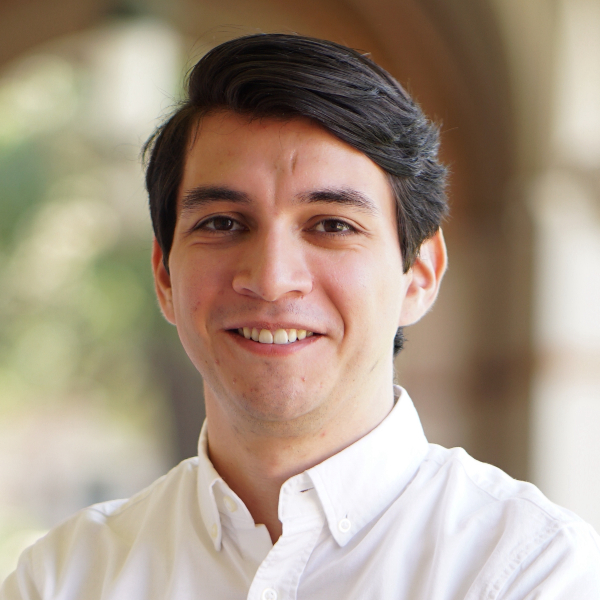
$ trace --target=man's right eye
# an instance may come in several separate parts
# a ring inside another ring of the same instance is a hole
[[[224,232],[239,231],[244,229],[242,225],[238,221],[226,216],[214,216],[216,217],[211,217],[201,222],[196,228],[198,230],[217,232]]]

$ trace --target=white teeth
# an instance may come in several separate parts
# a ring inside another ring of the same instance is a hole
[[[273,335],[270,330],[265,329],[261,329],[258,340],[260,343],[267,344],[272,344],[273,342]]]
[[[288,342],[288,336],[287,332],[283,329],[280,329],[276,330],[273,336],[273,343],[278,344],[287,344]]]
[[[267,329],[261,329],[245,327],[238,329],[238,333],[248,339],[252,339],[253,341],[265,344],[276,344],[283,345],[304,339],[313,336],[313,332],[300,329],[278,329],[273,332]]]

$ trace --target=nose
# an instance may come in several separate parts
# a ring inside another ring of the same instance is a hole
[[[272,302],[282,299],[289,295],[303,296],[311,292],[313,285],[313,279],[307,263],[302,241],[282,228],[277,229],[273,228],[259,236],[258,232],[246,247],[233,279],[233,288],[238,293]]]

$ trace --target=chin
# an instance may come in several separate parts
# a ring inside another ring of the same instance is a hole
[[[268,389],[255,387],[247,391],[235,390],[232,395],[236,397],[232,399],[238,407],[249,419],[263,424],[268,427],[280,427],[286,423],[295,429],[303,423],[314,420],[321,411],[322,404],[316,394],[303,386],[301,390],[296,386],[286,385]]]

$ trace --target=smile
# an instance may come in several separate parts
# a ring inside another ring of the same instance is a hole
[[[278,344],[280,345],[293,343],[314,335],[312,332],[301,329],[278,329],[274,331],[267,329],[261,329],[245,327],[237,330],[239,334],[250,340],[251,339],[256,342],[264,344]]]

